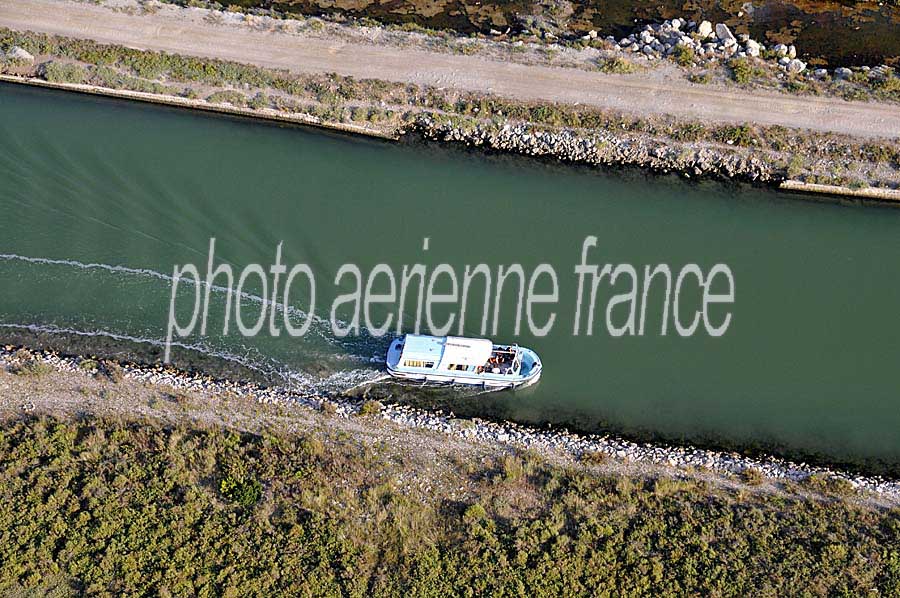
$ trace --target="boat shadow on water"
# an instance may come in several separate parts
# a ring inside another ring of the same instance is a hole
[[[352,397],[364,400],[375,400],[385,403],[404,405],[419,409],[448,412],[461,417],[467,417],[498,421],[507,421],[510,416],[509,400],[520,400],[533,396],[537,391],[534,385],[515,389],[483,388],[465,384],[459,384],[428,382],[424,383],[385,378],[359,388],[348,394]]]

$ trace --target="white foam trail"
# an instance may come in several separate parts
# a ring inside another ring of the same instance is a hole
[[[365,369],[358,369],[336,372],[324,378],[317,378],[292,369],[272,358],[266,358],[272,363],[266,366],[248,357],[214,349],[205,345],[174,342],[172,344],[184,349],[196,351],[204,355],[235,363],[267,376],[276,375],[284,381],[284,385],[290,392],[302,392],[311,394],[338,393],[355,386],[364,381],[382,374],[379,370]],[[0,323],[0,328],[23,329],[38,333],[55,334],[65,334],[86,337],[100,337],[160,347],[164,347],[166,342],[162,339],[140,337],[101,329],[91,330],[80,330],[72,328],[49,325]]]
[[[102,337],[120,341],[126,341],[160,347],[165,347],[165,340],[133,336],[101,329],[86,331],[72,328],[49,325],[0,323],[0,328],[12,328],[25,329],[33,332],[51,334],[66,334],[87,337]],[[198,344],[188,344],[174,341],[170,344],[184,349],[196,351],[209,356],[233,362],[258,372],[266,374],[265,369],[258,364],[249,360],[248,358],[213,349],[207,346]]]
[[[151,269],[143,268],[134,268],[118,265],[112,265],[94,262],[86,263],[74,260],[36,257],[5,253],[0,255],[0,259],[10,261],[17,261],[36,264],[65,266],[88,270],[102,270],[110,272],[152,277],[172,283],[173,277]],[[285,306],[278,302],[260,297],[243,291],[239,293],[232,291],[241,298],[282,311],[286,308],[289,315],[297,320],[305,319],[308,313],[292,306]],[[317,335],[332,344],[340,345],[339,341],[327,332],[331,329],[330,321],[312,313],[313,322],[327,328],[324,330],[313,328]],[[210,285],[211,290],[220,293],[228,293],[231,289],[217,285]],[[192,284],[197,284],[192,278],[183,278],[178,281]],[[337,323],[346,328],[347,322],[338,320]],[[199,282],[200,287],[206,287],[205,282]]]
[[[101,269],[106,271],[151,276],[171,282],[173,277],[155,271],[151,269],[136,268],[132,268],[124,266],[103,264],[99,263],[85,263],[77,261],[65,259],[56,259],[24,256],[16,254],[0,254],[0,259],[21,261],[31,263],[51,265],[62,265],[86,269]],[[214,285],[213,288],[219,288]]]

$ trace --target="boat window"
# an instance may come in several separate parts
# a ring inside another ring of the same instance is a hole
[[[408,360],[410,359],[404,361],[404,367],[428,368],[432,368],[434,366],[434,362],[429,361],[417,360]]]
[[[467,371],[470,369],[468,366],[459,364],[449,364],[447,368],[448,370],[455,371]]]

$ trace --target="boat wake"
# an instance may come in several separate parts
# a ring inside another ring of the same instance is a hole
[[[337,338],[331,333],[331,321],[312,313],[312,325],[310,329],[317,337],[340,350],[335,356],[362,362],[372,360],[374,354],[380,354],[386,342],[363,334],[357,337]],[[128,266],[64,259],[27,256],[11,253],[0,253],[0,260],[30,264],[65,267],[89,271],[93,270],[160,280],[171,285],[174,280],[172,276],[149,268],[136,268]],[[210,285],[210,292],[220,296],[225,296],[232,291],[241,299],[287,314],[293,321],[303,321],[309,316],[308,312],[290,305],[286,306],[279,302],[270,300],[245,291],[237,292],[219,285]],[[190,278],[181,278],[178,283],[192,285],[199,284]],[[348,323],[338,319],[335,323],[346,328]],[[206,286],[201,281],[199,286]]]
[[[255,350],[248,348],[246,353],[240,354],[215,348],[203,343],[180,343],[172,342],[173,346],[189,351],[195,352],[206,357],[235,364],[259,374],[265,379],[282,386],[290,392],[305,395],[335,395],[345,393],[353,388],[367,383],[383,375],[383,371],[372,367],[356,368],[336,371],[323,376],[316,376],[296,369],[271,357],[264,357]],[[87,330],[49,325],[0,323],[0,329],[23,330],[33,333],[55,336],[73,336],[89,338],[99,338],[151,347],[162,348],[165,343],[164,339],[135,336],[102,329]]]

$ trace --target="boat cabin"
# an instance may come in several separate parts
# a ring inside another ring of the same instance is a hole
[[[516,375],[520,369],[519,348],[515,345],[494,345],[489,339],[483,339],[456,337],[438,337],[409,334],[396,346],[400,353],[395,368],[401,370],[429,370],[437,372],[469,373],[479,375],[485,373],[503,375]]]

